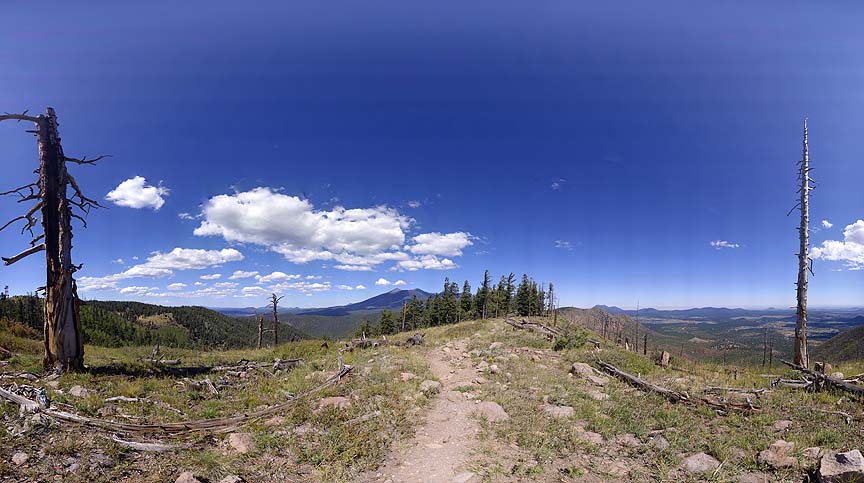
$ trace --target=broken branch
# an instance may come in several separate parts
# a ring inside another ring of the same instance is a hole
[[[37,245],[32,247],[12,257],[8,258],[3,257],[2,260],[7,267],[26,257],[39,252],[46,248],[44,243]]]

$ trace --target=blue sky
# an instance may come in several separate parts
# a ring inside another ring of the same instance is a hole
[[[113,155],[95,167],[70,167],[90,197],[111,198],[74,237],[81,297],[142,300],[156,303],[231,306],[263,305],[265,292],[280,290],[290,306],[326,306],[360,300],[405,281],[404,287],[438,290],[445,276],[476,285],[486,268],[496,277],[511,271],[555,283],[562,305],[685,306],[794,306],[796,219],[785,215],[795,201],[795,160],[800,159],[802,120],[809,116],[812,166],[819,185],[812,198],[813,245],[820,248],[810,295],[811,305],[864,305],[864,220],[864,113],[864,35],[861,2],[488,2],[256,2],[254,8],[230,2],[156,2],[132,7],[122,2],[92,2],[87,9],[59,1],[50,6],[3,5],[0,37],[0,111],[57,109],[67,156]],[[0,162],[8,188],[29,182],[36,164],[35,143],[23,124],[0,124]],[[0,283],[21,294],[43,284],[42,256],[0,269]],[[25,248],[27,239],[9,228],[0,234],[0,253],[7,257]],[[0,214],[9,219],[21,210],[12,197],[0,201]]]

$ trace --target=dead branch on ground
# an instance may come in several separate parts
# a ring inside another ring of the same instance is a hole
[[[813,378],[812,384],[812,388],[817,389],[825,386],[844,391],[849,392],[859,397],[864,396],[864,387],[854,385],[842,380],[833,378],[827,375],[820,373],[799,365],[781,359],[782,363]]]

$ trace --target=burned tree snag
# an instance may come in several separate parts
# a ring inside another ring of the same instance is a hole
[[[257,318],[258,326],[257,349],[261,349],[262,345],[263,331],[263,325],[264,317],[258,314]]]
[[[0,121],[7,120],[34,122],[40,162],[37,181],[2,194],[16,194],[20,196],[19,202],[36,201],[35,205],[24,215],[18,217],[3,226],[1,230],[17,220],[27,220],[23,230],[31,233],[37,223],[34,217],[37,211],[41,213],[43,233],[31,239],[30,248],[12,257],[3,259],[5,265],[10,265],[28,256],[44,250],[46,254],[46,275],[44,317],[44,348],[43,366],[61,372],[81,371],[84,367],[83,354],[83,342],[79,314],[79,300],[73,274],[81,267],[73,264],[71,255],[72,243],[72,218],[80,219],[86,225],[82,216],[88,214],[90,209],[99,206],[97,202],[86,197],[66,168],[67,161],[79,164],[93,164],[104,156],[92,160],[67,158],[63,153],[56,115],[53,109],[49,107],[45,115],[29,116],[25,113],[0,115]],[[71,185],[74,191],[72,196],[68,197],[67,188]],[[83,211],[79,215],[73,212],[73,206]]]
[[[278,303],[285,296],[279,297],[274,293],[271,296],[271,300],[267,307],[272,307],[273,313],[273,323],[274,343],[274,347],[278,345],[279,341],[278,336]]]
[[[807,306],[808,270],[812,272],[812,261],[809,257],[809,191],[814,188],[809,183],[813,181],[810,176],[807,120],[805,118],[803,132],[803,156],[799,163],[799,182],[800,182],[798,207],[800,211],[798,266],[796,324],[795,332],[794,363],[806,369],[809,365],[809,359],[807,343]]]

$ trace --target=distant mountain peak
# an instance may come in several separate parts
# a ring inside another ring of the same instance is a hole
[[[386,293],[391,294],[396,294],[401,292],[402,290],[398,288],[395,288]]]

